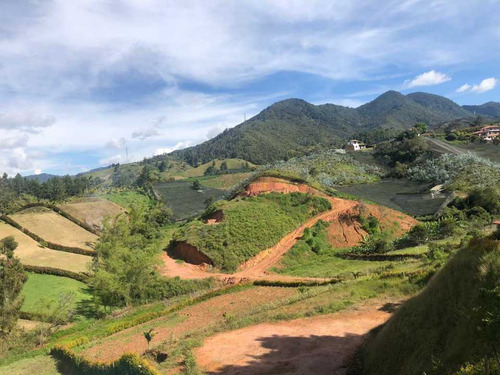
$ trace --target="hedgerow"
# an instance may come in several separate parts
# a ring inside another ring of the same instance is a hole
[[[0,215],[0,219],[19,230],[41,244],[43,246],[51,249],[56,250],[78,254],[91,256],[95,256],[96,252],[93,250],[74,247],[70,247],[50,242],[45,240],[36,234],[30,231],[24,227],[8,216],[4,215]]]
[[[79,281],[86,283],[88,282],[88,276],[84,274],[80,273],[73,272],[61,269],[49,267],[30,265],[23,265],[23,268],[28,271],[40,274],[45,274],[59,276],[67,277]]]

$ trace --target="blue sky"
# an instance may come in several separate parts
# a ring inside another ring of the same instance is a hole
[[[387,90],[406,92],[425,91],[446,96],[460,104],[479,104],[489,101],[500,101],[500,0],[402,0],[372,1],[350,0],[199,1],[135,0],[1,0],[0,5],[0,172],[29,174],[37,172],[75,173],[116,162],[126,162],[125,149],[129,149],[129,161],[199,143],[252,116],[275,101],[297,96],[316,104],[329,102],[354,107],[366,103]]]

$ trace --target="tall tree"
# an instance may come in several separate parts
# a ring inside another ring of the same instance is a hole
[[[9,334],[16,326],[22,304],[24,299],[21,295],[22,288],[27,279],[26,275],[19,259],[14,256],[14,251],[17,247],[17,243],[13,237],[7,237],[0,241],[0,272],[0,335],[5,336]]]

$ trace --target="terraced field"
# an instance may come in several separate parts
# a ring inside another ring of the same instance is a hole
[[[18,243],[18,247],[15,251],[15,255],[20,258],[22,264],[28,265],[49,267],[61,269],[73,272],[84,272],[88,271],[88,267],[92,259],[90,256],[76,254],[43,248],[39,243],[17,229],[3,222],[0,222],[0,239],[10,236],[13,236]]]
[[[72,216],[98,230],[102,229],[103,225],[106,220],[113,220],[118,216],[126,212],[124,208],[115,203],[105,199],[99,198],[80,198],[82,199],[75,200],[68,203],[60,204],[58,207]]]
[[[87,231],[76,224],[61,216],[51,210],[37,207],[25,210],[9,216],[22,226],[47,241],[70,247],[77,247],[85,249],[92,249],[92,245],[96,243],[99,237]]]

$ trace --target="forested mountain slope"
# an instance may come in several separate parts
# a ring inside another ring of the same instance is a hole
[[[262,164],[329,148],[343,145],[346,139],[355,133],[364,130],[382,128],[406,129],[418,122],[424,122],[432,126],[447,121],[459,118],[475,116],[472,112],[444,97],[420,92],[406,95],[393,91],[388,91],[371,102],[356,108],[351,108],[332,104],[314,105],[300,99],[288,99],[275,103],[252,118],[233,128],[226,130],[214,138],[196,146],[174,152],[173,156],[194,165],[215,159],[232,158],[240,158],[258,164]]]

